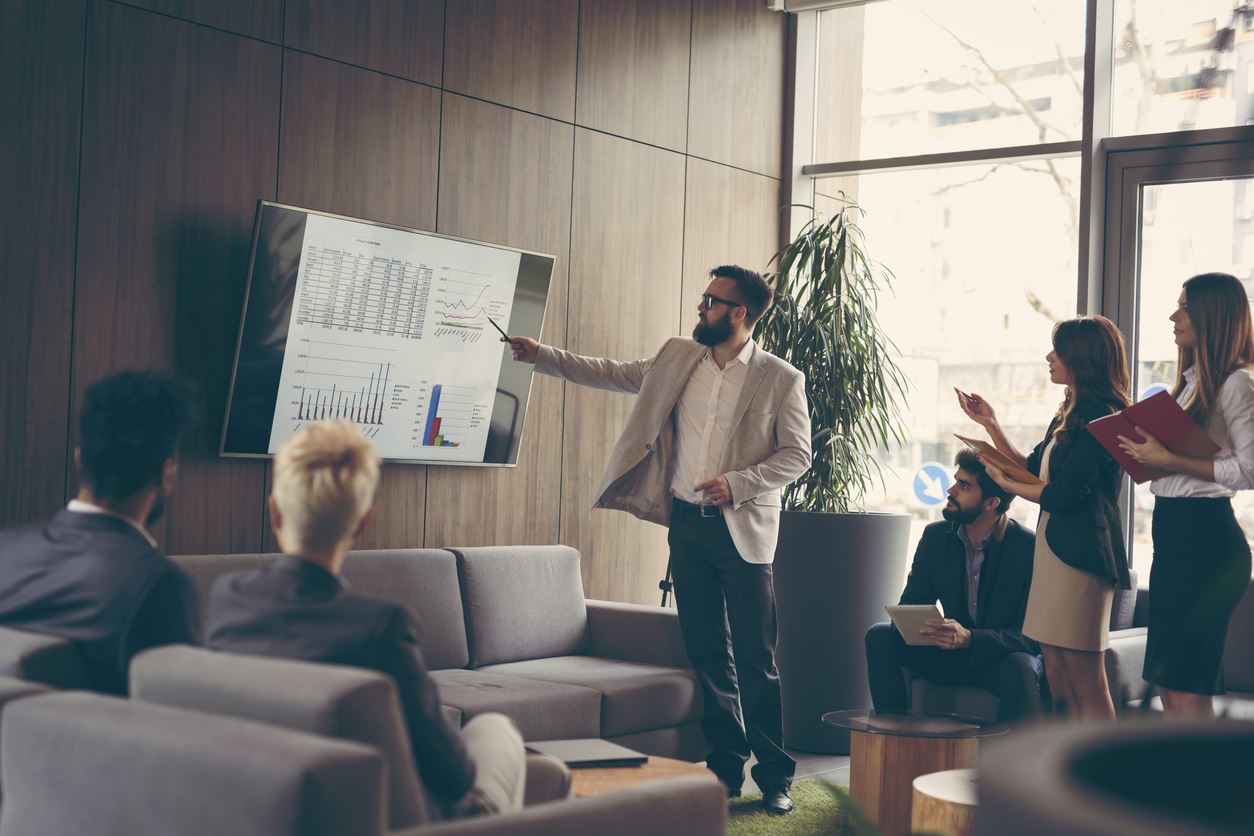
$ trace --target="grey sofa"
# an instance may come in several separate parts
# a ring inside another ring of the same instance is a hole
[[[406,605],[418,624],[420,644],[451,720],[461,724],[483,712],[501,712],[515,721],[526,740],[603,737],[646,753],[697,761],[708,752],[700,728],[701,692],[685,653],[674,610],[584,599],[578,551],[564,546],[519,546],[513,547],[363,551],[349,553],[342,576],[352,591]],[[203,597],[216,579],[226,572],[267,565],[276,555],[211,555],[174,558],[192,577]]]
[[[254,722],[80,692],[63,692],[24,698],[7,707],[0,721],[0,769],[5,776],[6,796],[0,810],[0,836],[77,836],[84,833],[120,836],[380,836],[385,832],[387,783],[385,758],[379,748]],[[484,836],[499,834],[568,836],[652,833],[680,836],[714,836],[725,831],[726,797],[718,783],[689,777],[597,797],[540,804],[512,815],[463,820],[392,833],[428,836]]]

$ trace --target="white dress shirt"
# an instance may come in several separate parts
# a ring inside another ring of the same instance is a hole
[[[66,508],[70,512],[111,516],[123,521],[140,533],[153,549],[157,549],[157,542],[144,527],[121,515],[93,504],[75,499],[71,499]]]
[[[1214,482],[1182,474],[1173,474],[1150,482],[1153,495],[1169,497],[1231,497],[1239,490],[1254,488],[1254,369],[1246,368],[1232,372],[1220,387],[1206,430],[1221,450],[1214,458]],[[1178,401],[1185,404],[1196,387],[1196,367],[1184,371],[1185,384]]]
[[[739,353],[721,369],[714,360],[712,350],[708,348],[687,382],[676,407],[676,466],[671,486],[672,493],[682,500],[696,504],[710,504],[704,493],[694,490],[695,485],[720,475],[719,469],[727,437],[756,345],[751,338]]]

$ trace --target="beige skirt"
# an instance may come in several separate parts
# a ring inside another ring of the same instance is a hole
[[[1050,513],[1042,511],[1038,522],[1032,578],[1022,633],[1040,643],[1073,650],[1097,652],[1105,650],[1109,643],[1109,624],[1115,586],[1102,579],[1064,563],[1049,547],[1045,535]]]

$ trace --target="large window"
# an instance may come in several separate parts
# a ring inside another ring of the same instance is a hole
[[[1254,282],[1254,1],[1208,0],[883,0],[798,18],[797,72],[813,78],[813,110],[798,107],[795,183],[822,214],[834,211],[842,194],[862,205],[868,250],[896,276],[877,313],[899,349],[910,383],[907,444],[881,452],[887,482],[866,501],[868,509],[910,513],[915,536],[941,513],[944,481],[959,443],[952,434],[981,433],[957,408],[952,387],[978,392],[994,404],[1010,435],[1024,452],[1040,440],[1063,392],[1049,383],[1044,362],[1053,323],[1081,312],[1108,314],[1127,337],[1139,397],[1175,380],[1175,354],[1166,320],[1184,278],[1201,271],[1224,270]],[[1125,494],[1130,553],[1143,585],[1148,578],[1150,493],[1139,487]],[[1254,535],[1254,491],[1236,500],[1240,521]],[[1039,507],[1019,501],[1012,514],[1034,525]]]
[[[1085,7],[1082,0],[1053,0],[1049,3],[1002,0],[895,0],[822,13],[820,61],[829,64],[821,70],[818,130],[822,160],[867,159],[1081,139]],[[860,88],[850,89],[850,73],[861,79]]]
[[[1038,442],[1064,393],[1049,382],[1045,361],[1053,325],[1076,311],[1085,8],[1083,0],[1043,3],[1000,0],[893,0],[823,13],[820,19],[815,143],[826,161],[846,163],[845,172],[816,181],[818,211],[833,211],[841,191],[864,207],[868,251],[895,275],[894,291],[881,299],[877,314],[898,348],[911,385],[907,444],[881,453],[887,480],[867,501],[868,509],[910,513],[913,545],[925,525],[938,519],[959,441],[953,435],[983,436],[958,408],[953,387],[980,393],[997,407],[1004,425],[1024,450]],[[943,166],[914,165],[913,157],[948,152],[960,158]],[[1037,506],[1016,502],[1011,516],[1034,527]],[[876,162],[886,158],[904,158],[899,169]]]
[[[1116,0],[1114,62],[1111,94],[1114,135],[1157,133],[1180,130],[1240,126],[1254,123],[1254,14],[1254,5],[1226,0]]]

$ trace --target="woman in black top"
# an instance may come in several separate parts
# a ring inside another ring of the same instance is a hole
[[[1172,453],[1146,432],[1143,444],[1121,436],[1122,447],[1135,458],[1166,473],[1150,484],[1156,498],[1152,521],[1153,561],[1150,577],[1149,629],[1143,678],[1159,687],[1166,713],[1213,716],[1213,695],[1224,693],[1222,662],[1229,620],[1249,586],[1252,552],[1234,514],[1231,499],[1238,490],[1254,488],[1254,326],[1243,283],[1229,274],[1209,273],[1187,279],[1171,319],[1179,356],[1173,395],[1190,416],[1206,429],[1221,451],[1213,457],[1195,458]]]
[[[1084,427],[1091,421],[1128,406],[1129,379],[1122,336],[1111,321],[1101,316],[1077,318],[1058,323],[1053,332],[1054,349],[1047,357],[1052,382],[1066,386],[1066,393],[1043,439],[1027,457],[1018,452],[1002,430],[991,406],[977,395],[958,396],[965,413],[986,428],[998,449],[1043,480],[1035,485],[1013,480],[992,463],[985,461],[987,474],[1006,491],[1041,505],[1032,581],[1022,634],[1041,643],[1051,694],[1084,717],[1115,717],[1104,665],[1114,589],[1131,585],[1117,507],[1122,471],[1111,456]]]

